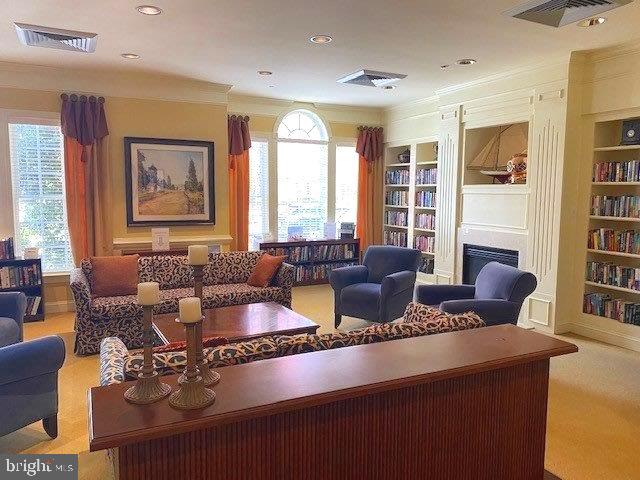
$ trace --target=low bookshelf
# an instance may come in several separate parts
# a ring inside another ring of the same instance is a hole
[[[27,297],[27,311],[24,320],[26,322],[44,320],[44,294],[41,259],[38,258],[34,259],[0,259],[0,292],[23,292]]]
[[[260,243],[260,250],[272,255],[287,256],[286,262],[294,266],[295,272],[294,285],[299,286],[323,284],[328,283],[329,274],[332,269],[359,264],[360,252],[358,239],[339,239],[331,240]]]

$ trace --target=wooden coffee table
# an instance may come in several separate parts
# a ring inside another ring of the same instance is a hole
[[[292,335],[305,333],[314,334],[320,326],[316,323],[279,304],[273,302],[238,305],[203,310],[204,317],[203,326],[203,338],[218,336],[226,337],[230,342],[237,342],[268,335]],[[164,344],[185,340],[185,327],[176,321],[177,313],[154,315],[153,322],[153,329]]]

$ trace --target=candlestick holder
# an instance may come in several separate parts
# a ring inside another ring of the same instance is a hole
[[[125,391],[124,396],[128,402],[136,404],[146,404],[153,403],[165,397],[171,393],[171,386],[160,382],[159,374],[155,370],[153,363],[153,356],[152,349],[153,345],[152,332],[152,327],[153,305],[143,305],[143,366],[134,385]]]
[[[211,370],[203,351],[203,339],[202,322],[198,322],[196,329],[196,364],[206,386],[212,386],[216,384],[220,381],[220,374],[213,370]],[[203,277],[204,265],[192,265],[193,269],[194,285],[194,292],[196,297],[200,298],[201,302],[203,306]]]
[[[179,388],[169,398],[169,403],[173,408],[185,410],[204,408],[212,404],[215,400],[215,394],[212,389],[206,388],[199,370],[196,364],[196,325],[202,321],[203,320],[193,323],[185,323],[187,346],[187,365],[183,374],[179,377],[178,382]]]

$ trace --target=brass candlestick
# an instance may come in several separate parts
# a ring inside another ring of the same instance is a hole
[[[203,408],[212,404],[215,400],[215,394],[212,389],[206,388],[196,364],[196,325],[202,321],[191,323],[185,323],[187,344],[187,365],[185,370],[178,380],[179,389],[170,395],[169,399],[169,403],[173,408],[186,410]]]
[[[208,361],[203,352],[203,339],[202,322],[198,322],[196,328],[196,364],[206,386],[212,386],[216,384],[220,381],[220,374],[209,367]],[[200,298],[202,306],[203,304],[203,275],[204,265],[192,265],[193,269],[194,283],[194,292],[196,297]]]
[[[160,382],[159,376],[154,367],[152,349],[153,345],[152,336],[152,327],[153,305],[143,305],[143,366],[141,371],[138,375],[135,385],[126,390],[124,396],[128,402],[136,404],[147,404],[155,402],[169,395],[172,388],[168,385]]]

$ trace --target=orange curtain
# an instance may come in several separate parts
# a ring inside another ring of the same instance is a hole
[[[360,127],[356,150],[359,154],[358,191],[356,231],[356,235],[360,242],[360,248],[363,253],[369,245],[380,244],[382,240],[382,197],[383,193],[382,180],[382,141],[383,135],[382,128]]]
[[[109,255],[113,254],[112,237],[112,226],[110,194],[112,188],[108,144],[108,131],[104,109],[104,99],[100,98],[62,94],[61,125],[64,138],[65,189],[67,208],[67,218],[70,242],[75,264],[78,265],[82,259],[94,255]]]
[[[249,150],[251,143],[248,127],[249,117],[230,115],[228,119],[229,151],[229,207],[230,233],[232,237],[232,250],[248,251],[249,227]]]

